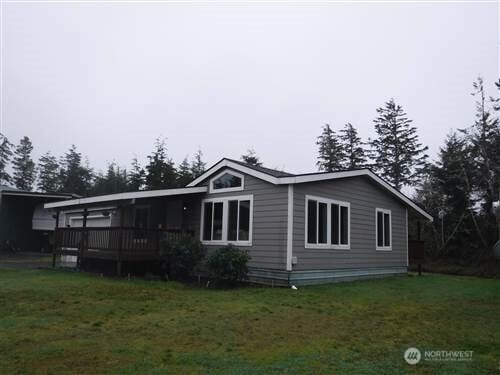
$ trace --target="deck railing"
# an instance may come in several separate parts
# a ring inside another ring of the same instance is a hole
[[[194,237],[194,231],[159,229],[148,229],[128,227],[88,227],[86,228],[59,228],[56,230],[54,248],[56,253],[64,255],[77,255],[80,260],[84,258],[92,258],[128,260],[147,260],[157,258],[160,248],[161,241],[166,240],[174,241],[187,237]]]

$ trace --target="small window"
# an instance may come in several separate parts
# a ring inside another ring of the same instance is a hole
[[[392,228],[391,211],[377,208],[376,211],[376,250],[392,250]]]
[[[203,230],[203,240],[209,241],[218,240],[222,239],[223,208],[223,202],[205,202],[204,205],[204,212],[203,219],[204,223]]]
[[[210,192],[213,193],[243,190],[243,175],[233,172],[223,172],[213,178],[210,182]]]
[[[327,248],[350,249],[350,234],[349,230],[350,222],[350,204],[347,202],[341,202],[323,198],[306,196],[306,206],[307,210],[306,215],[306,248]]]

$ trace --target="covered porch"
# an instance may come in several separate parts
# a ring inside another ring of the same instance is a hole
[[[46,204],[45,208],[53,211],[56,221],[53,251],[53,266],[57,266],[57,261],[70,259],[76,263],[76,267],[82,268],[88,260],[103,260],[116,262],[116,274],[121,275],[123,263],[136,262],[154,262],[160,259],[160,244],[164,241],[174,241],[182,238],[199,236],[200,207],[202,197],[207,187],[195,188],[172,189],[115,194]]]

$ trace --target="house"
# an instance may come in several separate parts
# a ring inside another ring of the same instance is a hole
[[[174,236],[191,235],[197,237],[209,250],[228,244],[247,249],[251,257],[249,279],[255,282],[278,285],[319,283],[358,278],[405,274],[408,266],[408,218],[411,214],[417,219],[433,220],[431,216],[411,200],[368,169],[351,170],[326,173],[294,174],[251,165],[225,158],[183,188],[125,193],[69,200],[45,204],[45,208],[57,211],[61,254],[76,254],[81,258],[91,257],[116,260],[119,272],[122,262],[153,259],[157,253],[160,234]],[[87,233],[86,241],[82,241],[82,233]]]
[[[49,242],[52,233],[55,227],[55,220],[48,211],[43,209],[43,204],[48,202],[57,201],[73,198],[74,196],[70,194],[63,194],[32,192],[20,190],[6,186],[0,184],[0,247],[10,247],[14,249],[37,251],[51,251]]]

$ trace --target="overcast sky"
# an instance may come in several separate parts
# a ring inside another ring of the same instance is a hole
[[[469,126],[474,120],[472,81],[481,73],[491,94],[496,94],[493,83],[498,77],[498,5],[493,3],[411,4],[216,4],[39,4],[3,3],[3,88],[2,119],[4,132],[14,143],[27,134],[35,144],[35,157],[48,150],[59,157],[74,143],[96,169],[103,169],[110,160],[127,167],[134,154],[144,161],[158,135],[167,137],[168,153],[177,163],[201,147],[209,164],[225,156],[237,158],[252,146],[266,165],[296,172],[314,172],[317,150],[315,140],[326,122],[339,129],[348,121],[356,126],[363,137],[373,136],[373,120],[376,108],[392,97],[402,105],[419,130],[421,139],[434,156],[449,129]]]

